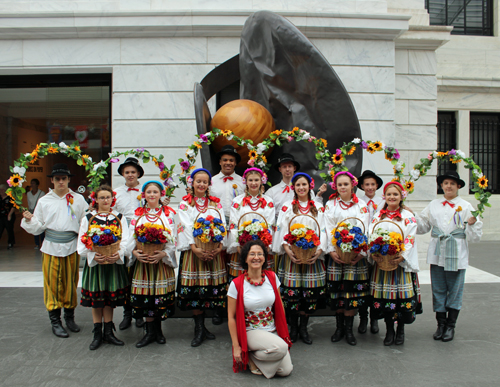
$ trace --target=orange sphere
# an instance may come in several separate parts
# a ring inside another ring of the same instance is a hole
[[[220,108],[214,116],[211,122],[211,129],[216,128],[222,130],[230,130],[239,138],[252,140],[255,146],[269,136],[271,132],[275,130],[275,123],[273,117],[265,107],[254,101],[243,99],[229,102]],[[212,144],[216,152],[219,152],[223,146],[228,144],[232,145],[236,148],[242,159],[238,167],[245,168],[249,159],[248,155],[249,151],[245,146],[239,148],[234,140],[229,141],[220,135]]]

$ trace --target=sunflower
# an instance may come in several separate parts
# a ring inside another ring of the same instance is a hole
[[[249,155],[250,159],[255,159],[257,156],[257,152],[255,150],[251,150],[248,155]]]
[[[267,164],[267,158],[263,155],[262,154],[261,158],[263,162]]]
[[[439,158],[445,157],[448,153],[449,152],[447,152],[437,152],[438,159]]]
[[[395,177],[390,181],[396,182],[400,182],[400,178],[399,177]]]
[[[10,197],[11,199],[15,200],[15,198],[11,190],[7,190],[6,193],[6,195]]]
[[[76,152],[80,152],[80,147],[79,146],[75,146],[74,149]]]
[[[197,142],[194,142],[193,145],[199,149],[203,148],[202,147],[202,145]]]
[[[164,170],[160,172],[160,178],[163,180],[165,180],[169,178],[170,176],[169,172],[165,170]]]
[[[375,141],[377,142],[372,143],[373,147],[374,147],[375,151],[379,151],[382,150],[382,143],[379,141]]]
[[[58,151],[58,149],[52,146],[49,146],[49,148],[47,150],[49,154],[56,154]]]
[[[353,145],[347,153],[347,155],[351,155],[355,152],[356,148],[354,145]]]
[[[321,141],[324,148],[327,148],[327,141],[324,139],[320,139],[320,141]]]
[[[411,181],[407,181],[405,184],[405,188],[409,193],[413,192],[414,188],[414,183]]]
[[[228,130],[221,130],[221,134],[226,137],[232,134],[232,131]]]
[[[32,161],[31,159],[30,163],[31,164],[35,163],[38,158],[38,153],[35,149],[34,151],[32,151],[30,155],[32,157]]]
[[[484,176],[477,180],[479,187],[483,189],[488,187],[488,179]]]
[[[375,153],[376,149],[375,150],[374,144],[369,144],[367,148],[367,151],[371,154]]]
[[[344,160],[344,158],[342,154],[338,155],[336,154],[332,156],[332,161],[336,164],[342,164]]]
[[[462,160],[458,158],[455,158],[451,157],[450,160],[453,164],[456,164],[461,162]]]
[[[7,181],[10,187],[16,187],[20,185],[24,181],[19,174],[14,174],[14,175],[10,177],[8,181]]]
[[[394,159],[387,153],[385,153],[385,159],[389,161],[391,161]]]

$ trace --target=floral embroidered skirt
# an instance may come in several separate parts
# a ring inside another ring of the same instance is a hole
[[[204,261],[198,258],[190,249],[181,253],[178,281],[177,285],[178,301],[178,305],[181,310],[206,309],[222,308],[226,306],[227,284],[227,274],[224,260],[221,254],[217,255],[212,261]]]
[[[228,266],[228,283],[231,283],[233,279],[237,277],[242,274],[243,274],[244,270],[240,263],[239,258],[239,253],[234,253],[232,254],[228,254],[229,258],[227,268]],[[279,255],[268,254],[267,259],[267,267],[264,268],[275,272],[275,262],[279,256]]]
[[[127,288],[129,283],[126,268],[123,264],[99,264],[90,268],[85,260],[82,279],[81,297],[80,304],[85,307],[102,308],[106,306],[115,307],[124,305],[127,297]]]
[[[422,305],[418,277],[416,273],[406,272],[400,265],[395,271],[381,271],[376,264],[371,279],[371,294],[373,298],[373,309],[375,312],[374,318],[381,319],[387,317],[392,317],[392,319],[400,321],[406,324],[411,324],[415,319],[417,314],[422,314]]]
[[[370,266],[365,257],[354,265],[342,264],[338,264],[329,256],[327,271],[327,289],[330,306],[332,310],[344,309],[349,310],[358,308],[367,302],[370,296]]]
[[[312,265],[304,264],[296,264],[292,262],[289,256],[285,253],[279,262],[278,273],[278,277],[281,283],[280,287],[284,308],[288,313],[293,312],[305,311],[307,313],[313,313],[317,309],[322,309],[326,307],[325,272],[325,265],[323,260],[319,259]]]
[[[130,299],[134,318],[151,317],[158,317],[165,319],[172,316],[175,310],[175,273],[173,268],[161,261],[156,264],[143,263],[137,260],[133,273]]]

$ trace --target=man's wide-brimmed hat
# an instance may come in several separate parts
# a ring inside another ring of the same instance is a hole
[[[295,166],[296,167],[296,171],[294,172],[298,172],[300,169],[300,165],[294,158],[294,156],[288,153],[283,153],[279,158],[277,162],[274,166],[275,170],[279,171],[279,169],[282,163],[288,162],[292,162]]]
[[[68,165],[64,163],[57,163],[52,167],[52,171],[50,175],[46,175],[49,177],[60,176],[70,176],[68,177],[74,176],[70,171]]]
[[[128,166],[132,166],[136,168],[137,169],[139,174],[138,178],[140,178],[144,175],[144,171],[140,164],[139,163],[138,159],[131,157],[129,157],[120,165],[118,169],[118,173],[123,176],[123,169]]]
[[[363,190],[362,186],[364,179],[369,178],[374,178],[377,184],[377,191],[383,184],[383,180],[372,171],[370,170],[365,170],[362,174],[358,179],[358,189],[359,187],[362,191]]]
[[[229,145],[226,145],[222,147],[221,151],[217,153],[218,160],[220,160],[223,155],[225,154],[234,156],[236,159],[237,164],[241,161],[241,157],[233,146]]]
[[[465,182],[461,179],[458,173],[459,172],[448,170],[450,171],[446,171],[443,175],[437,176],[437,184],[440,186],[446,178],[447,179],[452,179],[456,181],[460,186],[461,189],[465,186]]]

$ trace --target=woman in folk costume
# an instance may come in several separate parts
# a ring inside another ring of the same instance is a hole
[[[311,194],[315,183],[307,173],[298,173],[293,176],[292,181],[294,193],[294,199],[285,203],[282,207],[277,222],[277,230],[273,242],[273,250],[280,254],[285,254],[279,265],[278,274],[282,286],[281,292],[285,309],[289,318],[290,328],[290,338],[293,343],[299,335],[304,343],[312,345],[312,340],[308,334],[307,327],[310,314],[321,308],[325,308],[325,268],[323,252],[326,246],[326,236],[323,224],[323,207],[312,199]],[[296,257],[285,238],[289,231],[290,222],[296,215],[293,224],[302,224],[314,230],[321,241],[315,253],[307,262],[303,263]]]
[[[256,219],[258,224],[267,222],[269,234],[265,234],[268,250],[272,242],[272,238],[275,219],[275,210],[273,200],[268,196],[261,194],[263,186],[267,181],[267,176],[263,171],[257,168],[248,168],[243,175],[243,183],[246,186],[244,194],[236,197],[233,201],[230,213],[230,219],[228,245],[227,251],[230,255],[228,277],[230,282],[244,271],[240,264],[238,254],[240,250],[240,246],[238,229],[246,222]],[[266,268],[274,270],[274,257],[270,254]],[[259,238],[256,234],[254,239]]]
[[[415,238],[417,227],[416,220],[411,212],[403,208],[403,203],[407,193],[400,182],[392,181],[385,185],[383,190],[386,204],[375,214],[370,227],[370,236],[379,229],[399,234],[404,233],[401,237],[404,244],[404,250],[396,255],[392,262],[398,267],[392,271],[381,270],[379,265],[383,259],[376,253],[381,250],[374,245],[370,250],[370,260],[375,262],[371,280],[371,295],[373,299],[372,307],[375,312],[375,317],[379,319],[384,318],[387,330],[384,345],[388,346],[393,344],[400,345],[404,343],[404,325],[413,323],[417,314],[422,313],[422,306],[420,298],[420,290],[417,275],[419,270],[418,255]],[[390,249],[395,249],[391,245],[386,253],[392,256]],[[397,321],[397,332],[394,331],[394,321]],[[386,222],[377,223],[384,220],[391,221],[397,225]],[[391,238],[395,240],[396,235],[392,234]]]
[[[279,291],[280,283],[275,273],[264,269],[267,255],[267,246],[260,240],[251,240],[242,247],[240,257],[241,266],[245,269],[244,273],[237,277],[230,285],[228,293],[228,325],[232,341],[233,361],[233,367],[234,373],[247,368],[247,363],[252,373],[256,375],[263,375],[267,378],[271,378],[276,375],[283,376],[289,375],[293,369],[289,351],[291,344],[285,314]]]
[[[132,251],[132,264],[136,261],[133,274],[130,300],[133,310],[134,318],[146,317],[144,336],[135,346],[141,348],[155,341],[159,344],[165,344],[166,340],[162,332],[161,322],[174,314],[175,296],[175,275],[174,270],[177,266],[175,251],[175,224],[173,218],[173,210],[160,204],[160,199],[165,193],[161,182],[152,180],[145,183],[142,187],[142,193],[145,203],[143,207],[137,208],[130,224],[130,232],[134,236],[130,238],[129,251]],[[156,227],[153,234],[149,234],[157,241],[161,241],[165,244],[162,249],[155,250],[149,255],[138,247],[137,242],[146,243],[153,242],[153,238],[148,239],[144,234],[144,230],[149,227]]]
[[[178,303],[181,310],[192,310],[195,323],[194,337],[191,343],[193,347],[199,346],[206,339],[212,340],[216,337],[206,329],[204,321],[206,309],[224,308],[226,304],[227,284],[227,273],[221,253],[226,243],[226,231],[223,226],[217,232],[217,238],[221,240],[219,247],[212,251],[208,251],[196,246],[194,234],[199,229],[194,229],[195,220],[209,216],[225,225],[225,219],[219,199],[209,195],[209,188],[211,184],[211,175],[208,170],[200,168],[193,171],[187,182],[192,186],[194,192],[183,197],[179,207],[178,244],[177,248],[181,253],[179,274],[177,287]]]
[[[349,264],[345,264],[336,252],[332,240],[332,233],[343,220],[353,217],[360,220],[349,219],[350,223],[367,231],[369,223],[369,213],[365,203],[357,198],[354,192],[354,188],[359,181],[349,172],[343,171],[336,174],[333,179],[332,188],[338,192],[331,195],[325,207],[325,221],[327,237],[327,251],[330,256],[327,267],[327,290],[329,294],[330,308],[336,312],[336,330],[331,338],[331,342],[338,342],[345,336],[347,342],[351,345],[356,345],[357,341],[352,332],[353,321],[358,307],[366,302],[370,292],[369,283],[369,264],[366,258],[366,252],[361,251]]]
[[[462,301],[465,279],[465,273],[469,263],[468,242],[477,243],[481,240],[483,222],[471,214],[474,210],[473,206],[458,195],[459,189],[464,187],[465,183],[456,171],[448,171],[437,177],[437,182],[443,190],[444,197],[434,200],[417,216],[418,234],[423,234],[431,231],[431,238],[427,255],[427,263],[430,264],[431,281],[433,297],[433,308],[436,315],[438,326],[433,339],[447,342],[453,340],[457,318],[462,306]]]
[[[121,346],[125,343],[114,336],[113,311],[116,306],[124,306],[127,295],[128,276],[125,266],[125,258],[130,236],[125,217],[120,213],[111,210],[117,197],[109,185],[103,185],[91,194],[92,202],[92,207],[96,209],[84,217],[81,222],[78,239],[78,253],[81,257],[86,258],[83,271],[80,305],[92,308],[92,315],[94,326],[94,337],[88,349],[96,350],[103,342]],[[92,227],[100,231],[101,227],[109,227],[109,231],[105,229],[103,236],[114,243],[120,242],[119,250],[112,255],[107,256],[93,251],[94,242],[91,237],[87,236],[87,231],[92,231]],[[104,321],[104,334],[103,331],[103,319]]]

